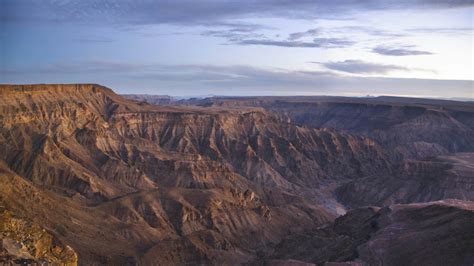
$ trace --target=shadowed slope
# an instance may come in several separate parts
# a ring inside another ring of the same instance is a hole
[[[355,266],[359,263],[370,265],[471,265],[474,259],[474,205],[471,201],[445,200],[420,204],[394,205],[380,209],[375,207],[356,209],[341,217],[337,218],[332,225],[303,235],[296,235],[284,240],[276,248],[273,256],[280,259],[293,259],[315,263],[352,261]]]

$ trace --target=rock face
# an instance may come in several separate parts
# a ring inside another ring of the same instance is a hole
[[[472,177],[470,153],[452,154],[448,152],[462,150],[441,145],[443,157],[430,149],[424,150],[439,157],[422,159],[400,151],[368,135],[341,129],[316,128],[308,124],[292,122],[291,114],[258,104],[241,106],[235,103],[221,106],[157,105],[123,98],[107,88],[94,84],[71,85],[0,85],[0,201],[8,211],[35,222],[77,253],[79,264],[128,264],[161,265],[194,263],[213,264],[260,263],[274,258],[274,263],[296,263],[305,257],[277,255],[283,239],[315,231],[349,209],[367,205],[384,205],[453,198],[473,200]],[[340,257],[349,258],[362,241],[356,240],[335,246]],[[330,261],[335,256],[324,253],[319,261]],[[467,138],[467,143],[472,140],[458,127],[455,133]],[[448,134],[441,129],[431,134]]]

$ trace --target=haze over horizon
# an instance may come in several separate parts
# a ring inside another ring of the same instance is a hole
[[[345,96],[390,95],[453,98],[474,98],[473,49],[474,2],[470,0],[446,1],[427,0],[409,1],[275,1],[175,1],[49,0],[45,1],[5,0],[0,3],[0,83],[99,83],[112,88],[119,93],[140,94],[165,94],[174,96],[217,95],[341,95]]]

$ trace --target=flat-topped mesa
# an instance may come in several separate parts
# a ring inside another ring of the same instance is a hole
[[[63,120],[70,120],[74,121],[83,120],[89,120],[95,117],[100,117],[107,120],[113,112],[121,106],[125,107],[124,100],[110,89],[100,85],[94,84],[36,84],[32,85],[0,85],[0,121],[7,125],[19,121],[28,122],[34,120],[43,120],[49,122]]]
[[[193,118],[214,116],[238,117],[243,114],[256,114],[260,116],[265,116],[265,112],[260,108],[206,108],[190,106],[157,106],[124,98],[107,87],[96,84],[33,84],[31,85],[0,85],[0,123],[7,127],[16,123],[29,123],[33,121],[43,121],[50,125],[61,124],[70,127],[71,123],[81,128],[84,124],[109,122],[113,119],[118,120],[129,119],[140,120],[152,118],[157,119],[179,117],[183,118],[188,117]]]
[[[94,92],[92,93],[100,92],[104,93],[115,94],[112,90],[104,86],[97,84],[30,84],[24,85],[4,84],[0,84],[0,95],[19,93],[42,93],[46,92],[55,93],[74,93],[81,92],[79,93]]]
[[[70,119],[74,121],[81,120],[95,121],[99,118],[106,121],[116,113],[132,113],[165,112],[172,111],[171,108],[162,108],[141,103],[126,99],[118,95],[111,89],[101,85],[95,84],[33,84],[29,85],[0,85],[0,121],[4,123],[9,124],[13,120],[27,122],[33,120],[43,120],[48,121]]]
[[[98,115],[107,120],[114,114],[121,113],[157,113],[202,114],[242,113],[255,112],[264,113],[263,109],[258,107],[238,108],[222,108],[218,107],[210,108],[206,108],[191,106],[158,106],[123,97],[117,94],[111,89],[98,84],[40,84],[18,85],[0,84],[0,119],[2,114],[11,113],[28,113],[33,114],[38,111],[63,109],[76,107],[83,109],[93,110]]]
[[[25,106],[34,105],[62,103],[77,102],[94,102],[97,104],[105,105],[111,102],[120,101],[121,97],[116,94],[109,88],[96,84],[34,84],[30,85],[0,85],[0,107],[14,105],[21,103]]]

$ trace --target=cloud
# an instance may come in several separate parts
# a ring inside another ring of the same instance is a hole
[[[288,47],[311,48],[341,48],[350,46],[355,43],[347,39],[337,38],[315,38],[310,42],[296,41],[280,40],[258,39],[247,39],[241,40],[235,43],[242,45],[262,45],[267,46]]]
[[[307,36],[315,36],[319,34],[320,32],[320,30],[318,29],[310,29],[308,30],[303,32],[299,32],[291,33],[288,38],[288,40],[292,40],[292,41],[300,39]]]
[[[353,74],[385,74],[394,71],[409,71],[409,68],[394,65],[384,64],[380,64],[362,61],[363,60],[344,60],[346,61],[318,63],[320,62],[310,62],[320,64],[329,69]]]
[[[300,39],[306,36],[314,36],[319,30],[313,29],[303,32],[298,32],[289,34],[287,39],[272,39],[263,34],[256,32],[261,27],[251,27],[245,28],[233,28],[221,30],[211,30],[203,31],[200,35],[207,36],[218,37],[227,39],[228,43],[226,44],[243,45],[254,45],[271,46],[293,48],[341,48],[350,46],[354,44],[354,42],[344,38],[313,38],[312,41],[301,41]]]
[[[457,8],[473,6],[474,2],[470,0],[443,1],[435,0],[409,0],[365,1],[343,0],[334,1],[318,0],[302,0],[298,1],[282,0],[263,0],[259,1],[249,0],[234,1],[226,0],[221,1],[209,0],[196,1],[192,0],[171,1],[165,0],[142,0],[138,1],[118,0],[50,0],[39,1],[29,0],[3,0],[0,15],[0,22],[23,21],[88,22],[94,22],[124,24],[184,24],[201,25],[230,19],[243,18],[251,16],[308,19],[312,19],[328,17],[340,17],[355,11],[405,9],[438,9]]]
[[[201,36],[207,36],[218,37],[227,39],[228,42],[232,43],[239,42],[244,39],[253,38],[265,38],[265,35],[258,33],[257,34],[257,30],[262,28],[264,26],[257,25],[249,27],[236,27],[228,29],[209,30],[201,32]]]
[[[375,53],[382,55],[395,56],[403,56],[424,55],[431,55],[434,53],[427,51],[417,50],[413,48],[415,46],[408,46],[394,47],[382,46],[378,46],[374,48],[373,47],[372,52]]]

